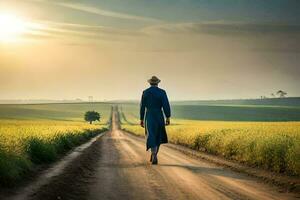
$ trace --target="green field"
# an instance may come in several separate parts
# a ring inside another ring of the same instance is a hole
[[[0,105],[0,185],[9,185],[13,184],[18,180],[22,178],[33,169],[35,165],[52,162],[57,159],[59,155],[84,142],[101,132],[107,129],[111,111],[111,105],[102,103],[87,104],[51,104],[29,105]],[[91,125],[83,120],[84,113],[89,110],[94,110],[99,112],[102,116],[101,120]]]
[[[177,105],[172,105],[172,125],[167,128],[169,139],[172,143],[183,145],[196,150],[203,151],[213,154],[218,155],[250,165],[259,167],[281,173],[285,173],[291,175],[300,175],[300,116],[299,107],[266,105],[267,106],[259,105]],[[144,130],[139,125],[139,108],[138,104],[122,104],[119,109],[122,123],[122,128],[137,135],[144,135]]]
[[[192,105],[186,103],[193,103],[191,102],[182,102],[180,103],[176,102],[172,104],[172,118],[195,120],[201,120],[224,121],[268,121],[272,122],[277,121],[300,121],[300,106],[289,106],[267,105],[252,105],[230,104],[206,104]],[[139,105],[136,103],[129,103],[121,105],[126,109],[129,110],[137,116],[139,112]]]
[[[184,101],[177,101],[173,102],[173,104],[178,105],[241,105],[239,106],[244,105],[248,106],[251,105],[258,106],[260,105],[265,107],[266,106],[274,106],[293,107],[300,107],[300,97],[286,97],[284,98],[275,98],[255,99],[243,99],[223,100],[212,100]]]
[[[19,104],[10,105],[0,104],[0,119],[18,119],[23,120],[21,119],[29,120],[27,119],[48,120],[53,120],[74,121],[82,121],[84,112],[91,110],[99,111],[102,116],[101,122],[106,123],[110,115],[111,109],[111,104],[105,103],[64,103],[66,104],[60,103],[62,104],[42,104],[22,105],[24,104],[18,105]]]

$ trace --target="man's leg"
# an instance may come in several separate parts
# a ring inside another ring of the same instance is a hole
[[[158,150],[158,147],[156,145],[155,147],[151,147],[151,152],[153,156],[157,154]]]
[[[156,147],[152,147],[151,150],[151,158],[152,164],[157,164],[157,155],[159,147],[157,145]]]
[[[156,150],[157,152],[156,147],[151,147],[150,151],[151,149],[151,153],[150,162],[152,162],[155,155],[156,155]]]
[[[158,154],[160,146],[159,144],[157,147],[156,154]]]

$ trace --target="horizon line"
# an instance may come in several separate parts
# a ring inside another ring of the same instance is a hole
[[[121,102],[132,101],[130,102],[140,101],[140,99],[96,99],[92,101],[86,100],[84,100],[79,98],[77,99],[0,99],[0,103],[5,101],[7,102],[11,101],[12,102],[25,102],[36,101],[47,102],[45,101],[52,102],[75,102],[87,103],[91,103],[91,102],[95,103],[100,102]],[[300,96],[290,96],[288,97],[273,97],[257,98],[259,97],[253,98],[236,98],[228,99],[230,98],[224,99],[181,99],[175,100],[177,99],[171,100],[169,101],[172,102],[176,102],[195,101],[221,101],[240,100],[257,100],[276,99],[283,99],[296,98],[300,98]]]

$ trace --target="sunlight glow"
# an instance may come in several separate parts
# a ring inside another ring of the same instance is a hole
[[[11,42],[15,41],[25,32],[27,28],[26,26],[26,22],[20,18],[12,14],[0,13],[0,42]]]

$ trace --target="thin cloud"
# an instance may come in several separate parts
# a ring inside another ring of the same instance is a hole
[[[277,48],[279,47],[275,48],[277,47],[273,48],[275,47],[271,48],[270,47],[258,48],[253,48],[250,50],[257,52],[263,52],[278,53],[300,53],[300,47],[298,46],[299,47],[291,48],[292,47],[286,48],[287,47],[283,48]]]
[[[153,18],[145,17],[141,16],[133,15],[117,12],[106,10],[100,8],[92,7],[88,5],[75,3],[55,3],[55,5],[57,5],[68,8],[85,12],[103,16],[121,19],[132,20],[142,21],[147,22],[161,22],[161,20]]]
[[[100,7],[93,7],[89,5],[80,3],[74,3],[62,2],[46,0],[29,0],[35,2],[52,4],[58,6],[84,12],[98,15],[103,16],[109,17],[126,20],[131,20],[147,22],[153,22],[151,23],[163,22],[163,20],[158,19],[154,18],[141,16],[124,13],[112,11],[110,10],[101,9]]]
[[[143,32],[150,34],[156,33],[156,34],[160,33],[167,34],[202,34],[221,35],[225,35],[234,36],[238,35],[259,34],[263,35],[266,34],[300,34],[300,26],[298,25],[277,24],[241,23],[219,22],[205,22],[203,23],[189,23],[169,24],[165,24],[154,26],[148,27],[143,29]]]
[[[31,32],[27,32],[23,34],[23,37],[27,39],[25,40],[33,40],[37,41],[38,40],[53,39],[57,38],[55,36],[48,33],[41,32],[37,32],[29,31]]]
[[[40,23],[42,23],[46,25],[46,27],[54,29],[60,29],[61,31],[72,32],[77,32],[93,34],[110,34],[122,36],[131,36],[136,35],[134,36],[140,35],[140,33],[136,31],[125,29],[120,29],[111,27],[95,25],[80,24],[72,23],[67,23],[48,21],[40,21]]]
[[[50,21],[39,20],[33,22],[34,26],[31,27],[29,32],[26,35],[27,38],[34,39],[58,38],[62,38],[66,40],[72,41],[74,38],[78,38],[82,40],[105,40],[112,41],[123,40],[127,40],[131,38],[135,38],[144,35],[140,32],[123,29],[119,29],[110,27],[98,26],[82,24],[66,23]]]

